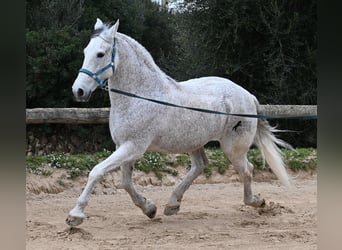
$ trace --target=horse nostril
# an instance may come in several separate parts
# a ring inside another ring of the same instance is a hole
[[[83,89],[79,88],[77,91],[77,96],[80,97],[84,95],[84,93]]]

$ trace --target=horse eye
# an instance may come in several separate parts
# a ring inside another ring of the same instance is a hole
[[[99,58],[102,58],[104,55],[104,53],[101,53],[101,52],[97,54],[98,59]]]

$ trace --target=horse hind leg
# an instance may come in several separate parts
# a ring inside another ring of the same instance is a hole
[[[139,207],[143,212],[146,215],[151,219],[155,217],[157,209],[154,203],[151,201],[147,199],[137,192],[133,184],[132,179],[133,167],[133,163],[129,163],[121,166],[122,176],[122,184],[123,188],[127,191],[135,205]]]
[[[248,161],[247,156],[247,152],[246,152],[242,154],[236,154],[233,152],[228,152],[226,154],[234,167],[239,174],[240,178],[240,181],[242,181],[244,185],[244,203],[251,206],[256,207],[261,207],[265,206],[265,200],[263,199],[258,195],[253,195],[252,186],[253,165]]]
[[[167,215],[172,215],[177,214],[178,210],[179,211],[182,198],[185,192],[190,186],[195,179],[199,176],[204,169],[207,164],[208,164],[208,160],[206,156],[203,148],[199,148],[201,149],[196,150],[191,153],[190,154],[191,164],[191,168],[189,172],[183,180],[178,185],[172,193],[172,194],[164,210],[164,214]]]

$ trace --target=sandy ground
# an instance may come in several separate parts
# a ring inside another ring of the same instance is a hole
[[[118,173],[112,174],[99,184],[91,198],[89,205],[85,210],[87,217],[82,225],[72,229],[64,223],[70,209],[74,206],[76,200],[85,182],[84,178],[74,181],[67,180],[65,173],[59,172],[50,177],[35,176],[31,174],[27,174],[26,229],[26,249],[38,250],[43,249],[102,249],[178,249],[210,249],[274,249],[278,250],[317,249],[317,175],[305,173],[296,174],[295,185],[297,189],[293,191],[286,190],[273,178],[269,178],[270,174],[260,173],[253,184],[255,193],[260,193],[266,201],[266,207],[257,209],[243,205],[243,186],[237,179],[237,175],[229,171],[226,175],[214,177],[208,180],[202,177],[186,191],[179,213],[174,216],[163,216],[163,210],[174,187],[179,179],[172,177],[160,182],[148,175],[136,174],[134,179],[137,184],[137,189],[147,197],[154,201],[158,208],[156,218],[152,220],[148,219],[132,202],[127,193],[120,188]]]

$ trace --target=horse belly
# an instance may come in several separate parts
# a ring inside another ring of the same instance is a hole
[[[198,119],[191,118],[184,115],[181,117],[174,117],[170,119],[165,119],[166,124],[164,124],[158,132],[151,144],[148,150],[154,151],[158,151],[172,153],[178,153],[189,152],[203,146],[210,141],[219,140],[224,132],[224,126],[226,122],[226,118],[221,117],[223,116],[215,115],[202,114],[197,116]],[[183,112],[186,113],[194,113],[192,112]]]

